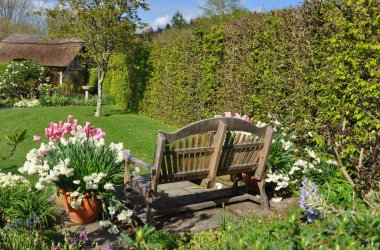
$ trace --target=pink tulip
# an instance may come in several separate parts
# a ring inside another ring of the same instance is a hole
[[[67,120],[68,121],[66,122],[71,124],[73,120],[73,116],[69,115]]]
[[[225,112],[225,117],[232,117],[232,113],[230,112]]]
[[[38,152],[38,154],[41,158],[42,157],[46,156],[46,152],[43,150],[42,150]]]
[[[41,136],[37,135],[34,135],[33,140],[34,141],[40,141],[41,140]]]

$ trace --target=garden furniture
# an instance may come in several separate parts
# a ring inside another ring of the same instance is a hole
[[[124,151],[125,170],[124,185],[127,202],[131,205],[132,190],[136,191],[144,197],[146,204],[146,212],[148,224],[153,224],[153,215],[199,210],[215,206],[222,203],[228,203],[249,200],[259,202],[264,209],[269,209],[269,205],[265,190],[265,167],[274,132],[270,126],[258,127],[251,123],[238,118],[224,117],[217,117],[192,123],[173,133],[159,132],[157,140],[154,163],[150,165],[131,155],[129,150]],[[215,200],[168,209],[164,211],[152,211],[153,201],[157,194],[157,188],[159,184],[186,181],[200,181],[202,186],[209,189],[214,187],[216,176],[230,175],[233,182],[233,186],[228,197],[217,201]],[[251,173],[258,182],[260,193],[259,199],[246,192],[240,195],[238,184],[242,173]],[[149,174],[131,176],[131,164],[141,167],[147,170]]]

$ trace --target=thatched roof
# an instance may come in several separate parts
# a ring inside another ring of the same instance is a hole
[[[47,37],[43,35],[36,35],[14,34],[3,40],[0,44],[0,62],[7,62],[18,59],[32,59],[45,66],[60,67],[65,67],[69,65],[75,57],[82,49],[84,46],[84,42],[79,39],[61,39],[47,40]]]

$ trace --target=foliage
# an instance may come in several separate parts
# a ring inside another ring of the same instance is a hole
[[[239,9],[240,5],[240,0],[206,0],[203,6],[199,7],[202,9],[204,17],[205,16],[210,17],[218,15],[223,15],[232,13],[235,10]]]
[[[91,68],[87,71],[89,72],[88,81],[88,85],[91,86],[96,86],[97,82],[97,69],[95,68]]]
[[[228,230],[224,231],[205,231],[194,236],[189,244],[179,249],[287,249],[340,249],[344,248],[353,249],[376,249],[380,246],[380,241],[378,237],[379,229],[378,225],[380,218],[378,214],[367,211],[359,214],[351,214],[347,212],[340,215],[328,215],[324,220],[318,221],[311,224],[302,222],[297,218],[301,215],[297,212],[289,215],[288,219],[284,221],[281,216],[265,218],[256,218],[244,220],[237,223],[231,223]],[[371,220],[371,227],[367,224]]]
[[[32,220],[34,221],[34,227],[38,222],[38,228],[50,228],[57,220],[57,215],[53,205],[49,200],[53,192],[50,190],[36,191],[31,188],[28,181],[23,177],[9,173],[7,174],[0,173],[0,219],[7,221],[12,221],[17,224],[23,222],[28,222],[28,228]]]
[[[175,28],[180,28],[180,29],[184,26],[186,25],[186,21],[183,17],[182,13],[178,10],[177,10],[173,16],[171,22],[172,27]]]
[[[299,8],[246,15],[240,18],[220,20],[212,19],[197,19],[194,24],[180,30],[166,30],[152,38],[152,45],[149,60],[152,66],[140,111],[154,118],[180,126],[228,110],[245,114],[258,120],[265,118],[268,113],[272,114],[297,133],[296,145],[304,146],[308,144],[324,157],[333,155],[340,169],[346,169],[356,185],[355,189],[364,194],[370,190],[378,188],[380,160],[380,121],[378,110],[379,102],[379,55],[378,51],[379,7],[374,1],[359,0],[355,1],[320,0],[307,2]],[[321,167],[332,168],[321,162]]]
[[[75,37],[82,38],[86,45],[86,53],[83,55],[96,65],[98,76],[98,94],[97,109],[94,116],[101,116],[102,92],[102,85],[108,71],[110,57],[112,53],[131,44],[139,20],[137,14],[137,8],[147,9],[147,5],[145,1],[131,0],[112,0],[90,1],[60,0],[61,7],[56,7],[55,9],[47,11],[48,16],[53,20],[58,20],[63,18],[64,22],[59,24],[58,27],[52,27],[54,33],[59,36]]]
[[[31,60],[26,60],[21,62],[15,61],[9,63],[4,73],[0,78],[0,93],[8,97],[13,98],[17,98],[21,99],[26,98],[34,98],[38,93],[41,86],[49,83],[49,77],[46,76],[46,72],[44,67],[35,62]]]
[[[130,237],[127,235],[122,234],[122,238],[124,242],[125,241],[127,249],[128,248],[132,248],[137,250],[154,249],[155,249],[155,244],[151,242],[148,241],[148,237],[155,231],[155,228],[147,225],[144,225],[144,227],[136,229],[136,233],[134,239]]]
[[[14,134],[10,135],[6,135],[5,138],[6,138],[8,142],[7,144],[12,147],[8,155],[0,155],[0,160],[3,161],[14,155],[18,145],[19,144],[25,140],[26,130],[24,130],[21,132],[20,133],[16,127]]]
[[[182,238],[181,236],[175,233],[170,233],[166,231],[162,230],[158,231],[154,231],[148,238],[148,245],[154,245],[154,249],[163,250],[171,250],[176,249],[180,246],[179,245]]]
[[[128,79],[128,71],[126,55],[122,54],[113,54],[110,59],[109,66],[109,70],[103,84],[104,90],[104,94],[108,94],[115,98],[115,106],[122,109],[127,109],[128,99],[131,96],[126,92],[130,89]]]
[[[7,67],[8,63],[0,63],[0,76],[1,78],[3,74],[4,74]]]

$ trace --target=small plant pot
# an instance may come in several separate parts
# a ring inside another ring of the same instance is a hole
[[[72,198],[70,196],[71,192],[67,192],[63,190],[59,190],[64,208],[70,219],[73,223],[82,225],[91,223],[96,221],[99,215],[102,210],[102,201],[96,198],[91,197],[87,192],[86,195],[82,200],[81,206],[77,209],[72,208],[71,205]]]
[[[255,193],[260,193],[259,189],[258,182],[252,175],[253,174],[247,173],[242,173],[242,178],[246,185],[249,190]]]

